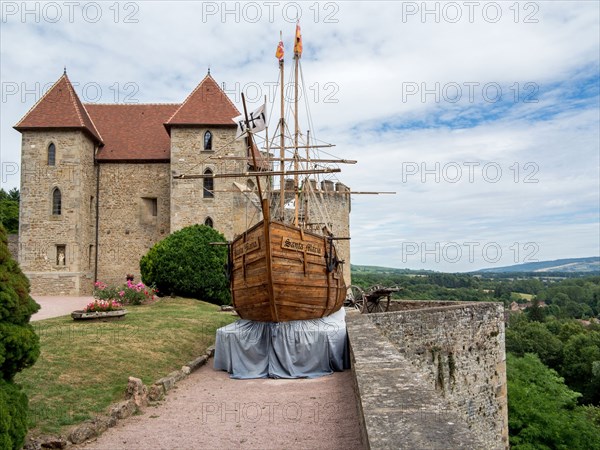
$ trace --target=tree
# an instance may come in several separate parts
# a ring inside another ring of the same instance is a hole
[[[18,189],[13,189],[7,193],[2,189],[0,189],[0,221],[5,227],[8,233],[18,233],[19,217],[19,207],[20,195]]]
[[[539,322],[543,322],[545,317],[545,311],[540,306],[538,298],[534,298],[530,307],[526,309],[526,313],[529,320]]]
[[[17,385],[13,383],[13,378],[16,373],[34,364],[39,355],[39,339],[29,322],[31,315],[38,310],[40,306],[29,296],[29,282],[9,253],[7,245],[6,232],[4,228],[0,223],[0,448],[21,448],[26,435],[27,411],[27,398]]]
[[[224,236],[212,228],[204,225],[195,225],[179,230],[156,244],[149,251],[140,261],[142,281],[148,285],[154,284],[161,294],[172,294],[199,299],[218,304],[228,303],[229,299],[229,284],[223,268],[227,265],[227,250],[225,245],[210,245],[215,242],[226,243]]]
[[[531,449],[543,449],[596,450],[600,449],[600,428],[592,420],[589,413],[584,408],[576,406],[580,394],[569,389],[555,371],[546,367],[535,354],[526,354],[522,357],[517,357],[509,353],[507,357],[509,426],[511,448],[516,450]]]
[[[594,373],[594,366],[598,372],[598,365],[600,365],[600,332],[594,331],[572,335],[564,346],[561,373],[570,387],[583,394],[582,401],[584,403],[600,404],[600,373]]]
[[[506,331],[506,350],[518,356],[522,356],[527,353],[534,353],[547,365],[553,368],[557,368],[560,364],[562,353],[562,342],[553,334],[548,329],[543,323],[521,320],[514,326],[510,326]]]

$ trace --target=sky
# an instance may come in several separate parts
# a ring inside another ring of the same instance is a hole
[[[277,61],[274,55],[281,30],[287,55],[291,54],[296,21],[300,20],[303,39],[302,69],[305,95],[318,139],[336,144],[332,154],[359,162],[344,168],[338,179],[356,191],[393,191],[394,195],[354,195],[351,202],[351,264],[457,272],[554,259],[600,255],[600,5],[597,1],[461,2],[160,2],[40,2],[2,1],[0,28],[0,143],[1,187],[7,190],[20,185],[20,134],[12,128],[62,74],[65,67],[83,103],[181,103],[209,71],[241,111],[241,91],[251,103],[274,100],[273,83],[277,82]]]

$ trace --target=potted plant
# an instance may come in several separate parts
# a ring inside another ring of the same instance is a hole
[[[71,315],[74,320],[91,319],[101,318],[118,317],[124,316],[127,312],[121,303],[113,300],[102,300],[97,299],[87,304],[84,310],[73,311]]]

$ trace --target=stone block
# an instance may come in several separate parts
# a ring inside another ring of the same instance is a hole
[[[164,386],[162,384],[158,384],[158,381],[157,384],[152,385],[149,387],[148,396],[148,400],[153,401],[158,401],[164,398],[165,392]]]
[[[140,408],[146,406],[148,402],[148,389],[143,383],[141,379],[133,377],[129,377],[125,397],[127,399],[132,399],[135,403],[137,408]]]
[[[208,359],[208,355],[203,355],[187,363],[187,365],[190,369],[192,372],[198,369],[206,363]]]
[[[119,419],[124,419],[132,415],[137,409],[135,402],[131,398],[130,400],[126,400],[118,403],[114,405],[110,408],[110,416]]]
[[[72,430],[68,437],[69,441],[75,444],[79,444],[84,442],[92,438],[97,436],[96,427],[92,422],[85,422]]]

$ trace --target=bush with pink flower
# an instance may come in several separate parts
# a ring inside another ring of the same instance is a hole
[[[117,301],[109,300],[95,300],[87,304],[85,308],[85,312],[105,312],[118,310],[123,309],[123,305]]]
[[[157,291],[153,286],[146,286],[143,282],[135,283],[128,275],[126,284],[121,286],[109,286],[102,282],[95,282],[94,297],[99,300],[114,301],[127,305],[138,305],[153,299]]]

